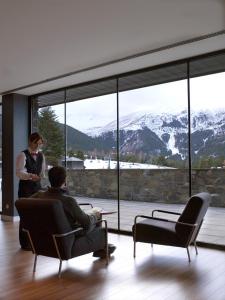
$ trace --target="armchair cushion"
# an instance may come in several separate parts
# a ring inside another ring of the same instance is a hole
[[[181,242],[176,234],[175,226],[176,224],[171,222],[154,219],[145,219],[143,220],[138,222],[137,226],[136,227],[136,241],[138,241],[148,243],[153,243],[166,245],[170,245],[171,243],[175,244],[179,244]],[[133,232],[134,230],[134,225],[133,227]]]

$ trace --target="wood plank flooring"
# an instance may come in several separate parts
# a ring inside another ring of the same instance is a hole
[[[105,261],[94,258],[89,254],[63,263],[62,279],[58,279],[57,275],[58,269],[58,259],[43,257],[38,257],[36,272],[33,276],[32,270],[34,256],[29,252],[20,250],[18,243],[18,223],[4,222],[0,221],[0,299],[9,300],[32,300],[49,299],[110,300],[208,300],[225,300],[225,251],[199,248],[199,255],[195,256],[195,250],[190,249],[192,261],[189,265],[185,249],[154,245],[153,250],[149,244],[137,243],[137,258],[133,259],[133,243],[131,237],[113,234],[109,234],[109,240],[117,246],[114,256],[110,260],[108,267],[105,266]]]

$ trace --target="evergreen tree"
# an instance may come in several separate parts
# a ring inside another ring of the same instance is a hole
[[[167,166],[167,162],[166,158],[162,155],[161,155],[157,157],[154,157],[152,160],[153,164],[163,166]]]
[[[72,157],[76,156],[76,152],[75,154],[74,150],[71,149],[67,151],[67,155],[70,157]]]
[[[79,150],[78,150],[76,154],[76,157],[82,160],[86,159],[84,157],[84,155],[83,151]]]
[[[46,141],[43,148],[43,154],[44,152],[46,158],[47,164],[53,165],[58,165],[62,155],[63,155],[64,149],[64,144],[63,133],[61,129],[60,128],[58,120],[57,122],[57,117],[54,111],[51,107],[47,107],[40,110],[38,118],[38,130],[39,132],[43,137]]]

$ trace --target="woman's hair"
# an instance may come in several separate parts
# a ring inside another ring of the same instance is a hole
[[[43,137],[37,132],[32,133],[29,137],[29,141],[30,143],[37,142],[40,140],[43,142]]]
[[[66,176],[66,171],[64,167],[58,166],[54,166],[56,167],[52,167],[48,172],[48,175],[49,181],[51,185],[51,187],[57,187],[55,188],[61,187],[64,182],[65,184]]]

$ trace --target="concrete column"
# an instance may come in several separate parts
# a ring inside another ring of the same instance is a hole
[[[9,94],[2,97],[2,212],[1,219],[7,221],[12,221],[18,218],[18,214],[14,204],[17,198],[18,186],[18,180],[16,176],[16,158],[19,152],[27,148],[28,138],[30,128],[29,123],[29,109],[28,96],[17,94]]]

